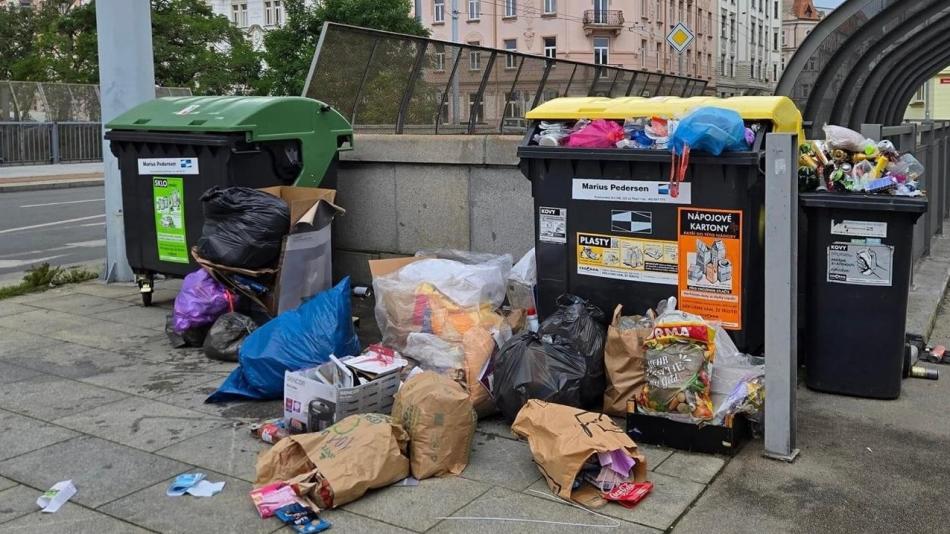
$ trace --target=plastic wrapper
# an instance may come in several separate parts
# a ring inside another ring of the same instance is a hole
[[[696,422],[709,421],[713,416],[710,388],[710,368],[715,356],[715,330],[698,316],[675,310],[670,307],[657,317],[652,335],[645,341],[645,352],[647,382],[637,397],[638,410],[642,413],[667,416],[675,419]]]
[[[249,317],[240,313],[230,312],[219,317],[213,324],[203,342],[203,349],[206,356],[211,359],[220,361],[237,362],[241,345],[246,337],[256,329],[258,325]]]
[[[826,144],[831,150],[838,149],[854,152],[859,152],[863,153],[866,145],[866,138],[856,131],[840,126],[826,124],[823,128]]]
[[[595,410],[601,410],[606,381],[604,367],[604,351],[607,329],[604,312],[596,306],[577,296],[566,294],[557,299],[558,310],[548,316],[540,326],[539,335],[551,337],[555,343],[567,344],[584,357],[586,371],[582,382],[581,401],[580,407]]]
[[[190,329],[210,326],[218,317],[227,312],[233,310],[235,297],[222,285],[218,282],[204,269],[200,269],[187,275],[175,300],[172,318],[174,332],[181,334]]]
[[[566,146],[578,148],[614,148],[617,142],[624,138],[624,133],[623,129],[620,125],[613,121],[602,119],[596,119],[585,127],[577,131],[573,132],[567,140]]]
[[[536,304],[534,294],[534,289],[537,282],[535,250],[533,247],[529,252],[524,255],[513,267],[508,277],[507,294],[508,302],[511,307],[517,309],[525,310],[536,308]]]
[[[290,210],[283,200],[268,193],[245,187],[225,187],[214,186],[201,196],[205,221],[197,247],[198,254],[204,259],[216,264],[247,269],[257,269],[274,264],[280,254],[283,238],[290,232]]]
[[[410,358],[419,364],[423,369],[435,371],[449,371],[462,368],[464,364],[465,351],[460,344],[447,341],[434,334],[420,333],[410,333],[407,337],[406,347],[400,352],[405,356]]]
[[[545,342],[534,332],[525,332],[511,338],[500,350],[495,360],[492,386],[492,395],[498,408],[508,421],[513,421],[523,406],[531,399],[535,399],[577,407],[581,407],[581,388],[587,372],[585,358],[569,345],[562,342]]]
[[[686,145],[693,150],[701,150],[717,156],[728,150],[749,150],[745,138],[745,126],[742,118],[736,111],[714,107],[699,107],[687,114],[679,123],[670,138],[670,142],[674,151],[678,154],[682,154]]]

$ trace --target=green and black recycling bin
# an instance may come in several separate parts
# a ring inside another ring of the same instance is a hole
[[[157,274],[181,277],[199,268],[188,252],[201,236],[203,221],[201,195],[212,186],[242,186],[256,188],[285,185],[335,188],[338,151],[352,149],[352,127],[344,117],[323,102],[301,97],[172,97],[152,100],[134,108],[106,124],[105,138],[111,141],[111,150],[118,160],[122,184],[123,211],[127,257],[142,289],[143,303],[150,305],[153,276]]]
[[[813,390],[870,398],[895,399],[900,395],[903,376],[907,303],[911,278],[913,230],[917,219],[928,210],[927,198],[833,193],[802,193],[799,198],[807,219],[807,293],[805,337],[806,383]]]
[[[556,300],[565,291],[582,297],[608,312],[621,303],[625,314],[642,314],[670,296],[677,296],[679,308],[723,324],[741,351],[758,354],[764,347],[764,144],[766,132],[800,132],[802,116],[792,101],[784,97],[688,98],[555,98],[527,113],[531,125],[518,151],[522,172],[532,183],[538,287],[538,312],[542,319],[557,309]],[[618,120],[643,117],[677,118],[700,106],[713,106],[736,110],[748,124],[760,125],[752,150],[713,156],[694,151],[678,196],[670,195],[671,153],[667,150],[605,148],[597,149],[536,145],[532,140],[542,121],[571,121],[584,118]]]

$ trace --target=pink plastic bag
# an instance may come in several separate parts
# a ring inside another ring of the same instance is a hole
[[[624,139],[624,130],[620,125],[612,121],[601,119],[596,119],[584,128],[571,134],[567,140],[566,146],[570,147],[593,148],[615,148],[618,141]]]

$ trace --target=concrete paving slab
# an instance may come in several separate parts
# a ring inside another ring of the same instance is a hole
[[[30,306],[52,310],[77,315],[92,315],[98,313],[111,311],[132,306],[129,302],[79,293],[69,295],[40,298],[30,301]]]
[[[207,383],[174,393],[157,397],[156,400],[188,409],[221,417],[249,422],[253,422],[283,416],[282,400],[252,401],[245,401],[209,404],[204,402],[207,397],[216,390],[225,378],[217,378]]]
[[[183,372],[202,372],[222,374],[227,374],[237,367],[236,363],[213,360],[207,357],[201,348],[175,348],[171,346],[165,334],[159,334],[150,338],[143,345],[125,348],[117,351],[137,358],[170,365]]]
[[[205,472],[209,481],[214,482],[225,481],[225,486],[221,492],[211,498],[198,498],[187,495],[179,497],[169,497],[164,493],[174,476],[103,506],[100,511],[152,530],[165,533],[190,533],[233,532],[267,534],[281,528],[279,521],[261,520],[248,494],[253,487],[250,483],[216,473],[191,469],[183,472]]]
[[[58,481],[72,479],[79,490],[71,501],[95,508],[136,491],[170,478],[186,470],[188,466],[179,462],[90,436],[83,436],[59,443],[0,463],[0,474],[36,488],[49,488]]]
[[[508,534],[588,534],[593,531],[616,532],[636,534],[657,533],[658,531],[642,526],[597,516],[581,508],[547,499],[539,495],[514,492],[503,488],[495,487],[456,512],[453,517],[482,518],[478,519],[445,519],[428,532],[442,534],[467,534],[504,532]]]
[[[52,310],[34,309],[33,311],[0,317],[0,327],[23,332],[48,336],[52,333],[64,330],[89,326],[95,323],[94,319]]]
[[[46,421],[82,412],[127,397],[127,395],[116,391],[53,376],[39,376],[4,385],[0,390],[0,408]]]
[[[20,534],[32,532],[82,534],[145,534],[149,531],[111,517],[107,515],[69,502],[57,512],[53,514],[44,513],[37,511],[7,523],[0,525],[0,534]]]
[[[111,298],[126,297],[139,294],[139,287],[134,283],[111,283],[107,284],[98,280],[94,280],[75,285],[75,292],[83,294],[98,296],[106,298]]]
[[[65,378],[79,379],[110,372],[117,368],[136,364],[140,361],[132,357],[78,344],[57,341],[55,344],[43,346],[15,356],[11,355],[4,358],[4,361],[38,372],[46,373]]]
[[[101,437],[142,450],[154,451],[203,433],[228,424],[226,420],[147,399],[132,397],[119,402],[109,404],[55,420],[56,424],[81,432]]]
[[[152,307],[161,308],[171,307],[178,293],[178,288],[164,287],[163,282],[157,282],[156,287],[153,292],[152,301]],[[136,292],[127,296],[117,297],[121,300],[135,304],[141,305],[142,301],[140,292]]]
[[[16,482],[2,477],[0,477],[0,491],[16,486],[17,484]]]
[[[13,365],[0,361],[0,384],[10,383],[36,376],[40,374],[39,372],[16,365]]]
[[[495,435],[476,432],[473,441],[469,464],[461,476],[468,479],[508,488],[517,491],[522,491],[542,477],[536,465],[526,442],[501,438]]]
[[[370,492],[362,498],[343,507],[344,509],[364,516],[373,517],[387,523],[419,532],[425,531],[438,523],[438,517],[449,516],[487,491],[492,486],[458,477],[447,477],[422,480],[418,486],[410,487],[388,487]]]
[[[680,451],[673,454],[659,465],[654,472],[684,479],[703,484],[709,484],[725,464],[725,459],[712,455],[691,453]]]
[[[213,374],[183,370],[173,365],[162,363],[155,363],[142,360],[137,364],[115,369],[111,372],[81,379],[84,382],[109,388],[144,397],[153,398],[182,391],[186,391],[198,385],[204,384],[219,377]]]
[[[124,308],[107,312],[97,313],[91,317],[101,320],[114,322],[137,327],[160,331],[163,332],[166,319],[167,311],[156,307],[144,307],[135,305],[131,305]]]
[[[332,523],[332,528],[338,532],[355,533],[392,534],[408,534],[413,531],[408,530],[384,523],[340,509],[320,511],[320,517]],[[290,532],[289,529],[285,529],[280,532]]]
[[[4,359],[8,356],[16,356],[24,354],[29,354],[30,351],[38,347],[54,344],[59,342],[59,341],[36,334],[22,331],[15,328],[10,328],[0,327],[0,339],[2,339],[2,343],[0,343],[0,359]]]
[[[108,350],[120,350],[125,348],[142,346],[147,340],[155,335],[155,330],[106,321],[87,316],[83,318],[91,321],[93,323],[72,328],[57,331],[47,335],[53,338],[65,341]]]
[[[641,443],[636,443],[641,454],[645,455],[648,470],[653,471],[675,452],[674,450],[654,445]]]
[[[9,299],[0,300],[0,317],[22,313],[35,310],[35,309],[25,304],[16,302],[10,302]]]
[[[36,499],[41,495],[40,491],[22,485],[18,485],[12,488],[0,491],[0,525],[37,511]]]
[[[209,470],[229,475],[253,483],[256,477],[256,460],[259,452],[269,449],[270,445],[251,435],[248,425],[236,423],[223,428],[198,435],[157,451],[155,453],[164,456]]]
[[[68,429],[5,411],[0,411],[0,460],[7,459],[76,437],[78,434]]]
[[[493,435],[511,440],[520,440],[511,430],[511,426],[504,418],[499,415],[495,415],[478,420],[477,430],[480,432]]]

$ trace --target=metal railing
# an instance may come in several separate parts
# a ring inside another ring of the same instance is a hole
[[[98,161],[102,159],[102,126],[100,122],[0,122],[0,166],[66,163]]]
[[[548,58],[543,56],[430,39],[325,22],[303,94],[329,104],[350,120],[355,130],[362,132],[438,134],[524,133],[524,114],[537,105],[553,98],[568,96],[698,96],[703,94],[708,81],[667,74]]]
[[[600,26],[611,27],[622,26],[624,22],[623,10],[586,10],[583,15],[583,24],[587,26]]]

